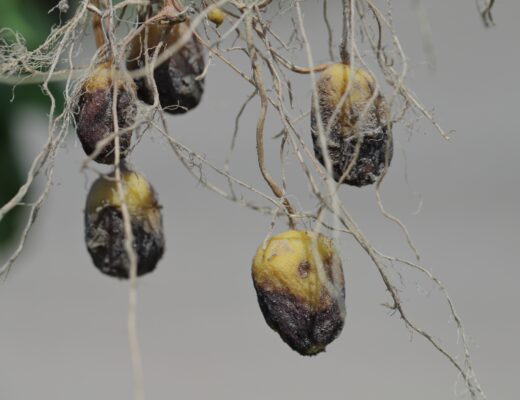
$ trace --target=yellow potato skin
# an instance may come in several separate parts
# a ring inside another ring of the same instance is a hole
[[[112,80],[112,65],[109,61],[98,65],[83,84],[83,89],[88,92],[93,92],[97,90],[105,90],[111,86]]]
[[[214,8],[208,12],[207,16],[208,20],[209,20],[216,25],[217,28],[219,26],[224,22],[226,15],[220,8]]]
[[[109,61],[98,65],[85,81],[82,86],[83,90],[90,93],[94,92],[98,90],[105,90],[109,89],[112,84],[113,78],[113,63]],[[134,85],[130,79],[119,79],[117,82],[119,89],[126,86],[130,89],[134,89]],[[115,72],[121,74],[121,72],[116,69]]]
[[[144,217],[150,211],[158,208],[157,202],[152,188],[145,178],[133,171],[121,170],[121,177],[124,193],[124,197],[130,214],[134,217],[139,216]],[[118,208],[122,207],[116,181],[114,180],[98,179],[93,185],[88,195],[86,206],[87,213],[96,213],[100,207],[112,206]]]
[[[348,89],[348,93],[339,116],[340,125],[351,126],[353,121],[350,121],[350,114],[354,111],[360,112],[374,95],[375,81],[373,77],[365,70],[360,68],[353,68],[349,65],[341,64],[334,64],[321,73],[318,83],[318,87],[321,101],[327,102],[331,110],[334,110]],[[347,131],[343,132],[347,135]]]
[[[311,307],[318,307],[320,303],[321,293],[323,289],[318,273],[312,247],[317,245],[317,253],[322,264],[329,264],[335,250],[330,240],[322,235],[316,236],[315,234],[303,231],[289,230],[269,239],[266,244],[259,247],[254,258],[252,271],[255,284],[267,291],[283,290]]]

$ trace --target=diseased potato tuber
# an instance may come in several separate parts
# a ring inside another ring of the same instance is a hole
[[[333,175],[335,180],[359,187],[374,183],[386,169],[390,163],[393,153],[391,126],[389,119],[389,110],[382,95],[376,91],[376,81],[366,70],[359,68],[353,68],[345,64],[334,64],[323,71],[317,83],[319,110],[321,117],[327,150],[333,169]],[[317,112],[313,103],[311,115],[311,129],[315,155],[321,163],[325,165],[323,150],[320,142]]]
[[[95,181],[90,190],[87,199],[85,213],[85,237],[87,248],[96,267],[105,274],[120,278],[128,278],[130,265],[128,256],[124,244],[125,237],[124,230],[124,222],[121,207],[121,202],[116,182],[102,177]],[[141,276],[154,270],[164,251],[164,240],[161,211],[154,191],[150,184],[140,175],[132,171],[122,169],[121,177],[124,193],[124,199],[130,215],[132,232],[134,237],[133,246],[137,256],[137,275]]]
[[[163,63],[155,67],[153,74],[158,93],[159,101],[163,109],[168,112],[174,114],[184,113],[196,107],[199,103],[202,97],[204,89],[204,78],[195,79],[204,72],[204,49],[192,34],[185,45]],[[176,42],[184,35],[189,33],[190,27],[189,20],[171,25],[156,23],[151,23],[137,36],[133,40],[127,64],[128,69],[133,70],[145,67],[147,58],[153,55],[156,47],[162,43],[161,53]],[[148,81],[147,76],[136,80],[138,98],[148,104],[154,104],[154,94],[153,83]]]
[[[291,230],[275,236],[259,247],[253,260],[252,275],[260,307],[266,321],[292,349],[303,355],[314,355],[324,351],[326,346],[339,335],[343,327],[345,316],[345,292],[342,265],[331,240],[322,235],[317,235],[311,232]]]
[[[108,138],[114,131],[113,108],[113,97],[114,91],[113,66],[110,61],[97,66],[93,72],[86,78],[81,87],[81,91],[74,113],[77,135],[86,154],[90,156],[96,149],[97,144],[104,139]],[[131,142],[132,132],[126,129],[134,123],[136,111],[135,96],[135,88],[130,78],[126,79],[117,79],[116,83],[117,95],[116,107],[118,124],[120,132],[119,144],[120,152],[120,159],[124,159]],[[115,140],[110,140],[102,149],[94,160],[99,163],[108,164],[114,163]]]

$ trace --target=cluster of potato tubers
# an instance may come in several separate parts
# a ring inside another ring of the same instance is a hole
[[[341,332],[345,318],[345,296],[344,279],[341,261],[330,239],[310,232],[291,230],[272,237],[259,247],[253,261],[252,274],[260,308],[268,325],[294,350],[302,355],[315,355],[323,351]],[[315,154],[318,160],[326,166],[326,157],[330,160],[334,179],[338,182],[360,187],[374,183],[383,176],[392,159],[393,147],[389,110],[373,76],[362,68],[354,68],[348,64],[339,63],[328,66],[322,73],[317,83],[317,99],[313,98],[311,110],[311,130]],[[319,107],[313,106],[316,99]]]
[[[132,41],[126,64],[127,70],[136,70],[146,67],[151,55],[158,49],[160,54],[178,42],[183,36],[188,35],[188,41],[176,52],[164,62],[154,67],[152,83],[145,77],[133,80],[127,72],[115,64],[110,55],[105,56],[106,61],[99,63],[82,83],[74,112],[77,135],[86,154],[100,164],[114,164],[119,161],[123,199],[127,206],[133,239],[132,245],[137,257],[137,275],[141,276],[154,270],[164,251],[164,238],[161,211],[155,192],[143,176],[127,169],[123,163],[130,149],[133,126],[136,120],[137,99],[149,104],[154,104],[156,87],[160,104],[164,110],[173,114],[184,113],[199,105],[204,89],[204,79],[200,77],[204,69],[204,50],[190,30],[190,20],[186,19],[172,24],[164,24],[159,20],[145,25]],[[120,195],[114,174],[96,180],[88,193],[85,211],[85,239],[88,251],[94,264],[102,273],[119,278],[130,278],[130,262],[125,246],[125,228]],[[222,23],[224,16],[217,11],[212,18]],[[93,17],[94,26],[99,28],[100,20]],[[120,159],[116,161],[116,149]]]
[[[131,143],[132,127],[136,119],[137,99],[152,105],[157,97],[163,110],[173,114],[184,113],[198,106],[204,91],[204,50],[192,31],[187,18],[172,24],[165,24],[158,20],[146,24],[132,40],[126,64],[127,70],[143,70],[152,59],[188,37],[178,50],[153,70],[153,77],[140,77],[133,80],[110,60],[99,64],[83,82],[74,115],[79,139],[86,154],[99,163],[115,164],[116,134],[118,138],[120,161],[125,158]],[[258,248],[252,264],[252,277],[260,308],[267,324],[297,353],[309,356],[322,352],[341,333],[345,319],[345,284],[341,261],[331,239],[310,231],[289,230],[269,238]],[[360,187],[377,182],[389,166],[393,152],[389,110],[373,76],[365,70],[345,63],[331,64],[322,73],[317,83],[317,92],[311,108],[311,133],[316,157],[324,165],[330,160],[334,179],[338,182]],[[126,278],[130,277],[130,262],[126,247],[123,208],[124,203],[129,213],[133,240],[131,244],[137,257],[137,276],[153,272],[164,251],[164,239],[161,210],[154,190],[144,177],[120,164],[120,182],[116,181],[114,174],[97,179],[89,190],[85,210],[85,241],[94,265],[103,273],[113,277]],[[206,18],[218,27],[227,15],[218,8],[211,8]],[[139,16],[143,22],[150,14]]]
[[[117,93],[116,106],[116,117],[118,125],[120,160],[125,158],[131,143],[132,131],[130,127],[134,124],[137,108],[137,99],[153,105],[156,87],[161,108],[172,114],[184,113],[199,105],[204,89],[204,78],[200,76],[204,70],[204,50],[193,34],[189,34],[191,21],[187,20],[170,25],[158,22],[146,24],[140,34],[136,35],[132,41],[127,59],[127,70],[135,70],[144,68],[157,47],[160,46],[160,53],[172,46],[185,35],[189,36],[188,41],[176,52],[163,63],[154,67],[152,83],[145,77],[138,78],[133,82],[129,75],[116,66],[111,59],[99,64],[83,82],[75,109],[76,132],[86,154],[93,157],[96,162],[106,164],[113,164],[115,160],[115,131],[113,109],[114,93]]]

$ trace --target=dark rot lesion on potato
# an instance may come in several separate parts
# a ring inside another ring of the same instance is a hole
[[[335,302],[325,299],[320,300],[328,306],[316,309],[306,304],[296,297],[280,291],[272,291],[264,290],[259,286],[255,285],[259,306],[268,325],[279,334],[283,341],[301,355],[315,355],[325,350],[326,346],[336,338],[342,330],[344,322],[339,305]]]
[[[94,264],[102,273],[119,278],[128,278],[130,274],[130,262],[125,246],[125,235],[124,222],[119,195],[115,181],[101,177],[93,185],[88,195],[85,213],[85,239],[88,251]],[[164,238],[161,211],[154,190],[143,177],[131,171],[122,171],[122,181],[125,194],[125,201],[129,210],[131,227],[133,236],[133,248],[137,256],[137,275],[141,276],[153,271],[164,252]]]
[[[136,104],[135,87],[130,79],[119,78],[113,79],[114,70],[111,63],[107,62],[99,65],[94,70],[81,85],[81,89],[74,113],[77,135],[86,154],[90,157],[96,150],[96,145],[113,134],[115,129],[113,110],[114,81],[115,81],[117,98],[116,103],[117,120],[118,124],[120,159],[124,159],[130,147],[132,132],[128,128],[135,122]],[[113,164],[115,160],[115,138],[108,141],[94,159],[97,163],[108,164]]]
[[[160,105],[166,111],[173,114],[182,114],[196,107],[201,100],[204,90],[204,78],[200,77],[204,70],[205,64],[204,49],[192,33],[187,42],[175,53],[164,62],[156,67],[153,72],[153,79],[157,88]],[[181,22],[170,25],[156,23],[149,24],[145,30],[133,40],[127,64],[128,69],[135,70],[146,66],[147,59],[153,55],[157,46],[162,44],[161,53],[173,45],[185,35],[190,35],[190,21]],[[148,104],[154,104],[154,93],[153,82],[149,81],[148,77],[143,77],[135,80],[138,98]]]
[[[271,238],[266,244],[259,247],[253,262],[252,274],[259,305],[267,324],[280,335],[281,339],[299,354],[310,356],[325,351],[326,346],[336,338],[342,330],[345,318],[345,294],[343,272],[340,260],[330,240],[324,236],[302,231],[288,231]],[[323,274],[318,272],[318,263],[321,263]],[[316,246],[316,257],[313,256],[312,246]]]
[[[335,64],[325,70],[322,74],[317,84],[318,101],[327,152],[332,165],[334,179],[339,182],[359,187],[375,183],[385,173],[393,157],[393,144],[389,111],[383,96],[377,92],[375,79],[365,70],[342,64]],[[320,162],[325,166],[325,157],[319,134],[318,113],[313,103],[311,114],[311,129],[315,155]]]

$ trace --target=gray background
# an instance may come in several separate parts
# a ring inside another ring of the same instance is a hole
[[[139,281],[139,328],[144,364],[147,399],[310,399],[327,396],[355,399],[451,399],[461,397],[455,370],[419,336],[411,336],[398,318],[380,304],[389,300],[373,265],[349,237],[339,240],[346,275],[348,316],[343,334],[318,357],[304,358],[291,351],[266,325],[258,308],[250,276],[250,262],[269,227],[271,219],[234,205],[205,190],[189,176],[158,134],[144,138],[131,161],[155,185],[163,207],[168,249],[156,272]],[[411,65],[409,84],[446,129],[457,131],[447,143],[426,124],[419,124],[411,135],[403,125],[395,126],[396,155],[382,190],[386,207],[406,223],[422,253],[423,260],[449,288],[471,339],[474,365],[489,399],[516,399],[520,352],[518,341],[520,333],[517,247],[519,243],[518,115],[520,103],[520,58],[518,50],[520,2],[498,1],[495,14],[496,28],[484,29],[471,1],[424,1],[431,27],[437,65],[433,73],[426,65],[417,12],[409,1],[394,2],[394,21]],[[83,240],[82,208],[92,178],[79,173],[82,150],[72,135],[57,162],[54,188],[32,231],[27,247],[5,282],[0,283],[0,399],[129,399],[133,393],[126,327],[127,284],[101,275],[91,264]],[[235,112],[251,90],[218,62],[209,71],[204,102],[188,115],[169,119],[174,136],[221,165],[230,140]],[[402,297],[412,316],[454,350],[457,334],[442,297],[418,276],[402,268],[405,279]],[[380,216],[372,189],[343,189],[341,196],[375,246],[388,253],[410,256],[399,229]],[[258,104],[253,102],[243,121],[237,151],[231,167],[237,176],[268,192],[257,171],[253,135]],[[43,142],[46,118],[28,110],[16,128],[28,162]],[[319,62],[328,60],[320,8],[314,1],[305,4],[306,24]],[[307,210],[314,207],[302,179],[295,176],[289,190]],[[277,178],[277,141],[268,141],[269,164]],[[298,88],[303,107],[311,94],[306,76]],[[267,127],[267,137],[277,132],[279,126],[271,121]],[[281,220],[274,230],[285,229]],[[421,213],[415,213],[422,197]]]

